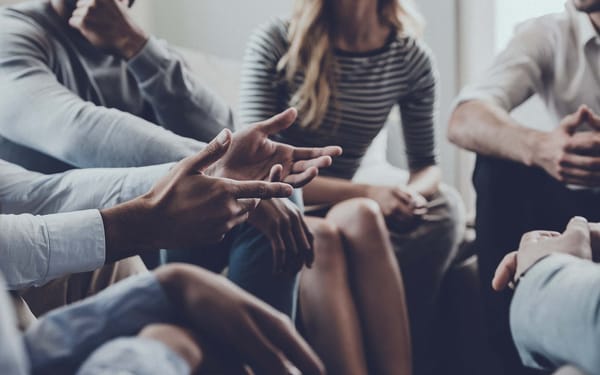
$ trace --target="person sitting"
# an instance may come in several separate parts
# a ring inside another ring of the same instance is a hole
[[[522,233],[541,228],[558,231],[574,216],[584,216],[593,221],[600,221],[599,198],[600,176],[598,170],[600,159],[598,149],[600,122],[595,113],[600,113],[600,106],[597,95],[600,72],[596,45],[600,40],[597,30],[600,26],[600,0],[568,0],[564,12],[533,19],[520,26],[506,48],[497,57],[483,78],[462,90],[449,123],[448,138],[457,145],[478,154],[473,179],[477,197],[476,216],[477,248],[481,285],[490,285],[496,266],[509,249],[517,248]],[[508,314],[511,292],[495,293],[484,287],[483,294],[490,342],[502,363],[501,373],[513,375],[529,372],[523,369],[513,345],[508,323]],[[519,122],[508,113],[535,94],[543,100],[551,119],[550,123]]]
[[[493,288],[498,292],[510,285],[516,285],[510,309],[510,327],[518,351],[524,365],[538,369],[555,370],[560,367],[570,365],[588,374],[600,374],[600,358],[598,354],[600,347],[600,293],[600,266],[596,262],[600,257],[600,224],[587,222],[584,217],[575,217],[569,223],[564,232],[544,231],[529,232],[522,237],[518,251],[512,252],[505,256],[498,266],[493,279]],[[574,373],[565,369],[563,373]]]
[[[0,290],[0,373],[14,375],[45,374],[67,374],[92,375],[97,374],[182,375],[202,373],[247,373],[248,368],[257,373],[280,374],[324,374],[323,364],[295,330],[289,318],[240,289],[223,277],[190,265],[174,264],[161,267],[154,272],[131,277],[108,288],[96,295],[69,306],[54,310],[40,319],[23,334],[17,331],[8,297],[4,291]],[[5,287],[0,274],[0,289]],[[0,235],[5,229],[0,225]]]
[[[178,161],[201,150],[207,142],[224,128],[233,128],[233,116],[228,106],[195,79],[179,56],[165,44],[150,36],[134,23],[129,14],[129,7],[134,1],[114,0],[75,1],[71,0],[27,1],[1,9],[0,17],[0,92],[6,93],[0,102],[0,158],[43,173],[55,173],[78,167],[134,167]],[[231,232],[222,243],[213,246],[214,252],[197,252],[191,261],[219,271],[229,264],[228,278],[291,316],[295,302],[296,271],[302,266],[296,255],[311,252],[309,240],[299,244],[300,249],[289,249],[287,272],[272,273],[274,258],[270,244],[254,226],[242,225]],[[258,150],[265,159],[250,161],[257,165],[268,160],[267,153],[275,150],[260,148],[263,132],[234,134],[232,150],[239,146],[234,163],[246,166],[244,158]],[[300,179],[311,178],[318,172],[309,166],[323,166],[329,156],[338,155],[339,147],[317,151],[324,157],[314,164],[296,163],[301,159],[287,159],[284,168],[297,166],[306,172]],[[236,179],[263,179],[269,174],[253,175],[240,168],[240,174],[225,176]],[[30,292],[29,299],[51,298],[44,289]],[[299,174],[295,173],[287,182],[297,186]],[[296,115],[288,112],[281,115],[284,121]],[[295,158],[299,153],[293,152],[286,155]],[[275,259],[282,259],[278,252]],[[152,267],[158,262],[153,258]]]
[[[344,154],[335,160],[332,166],[302,190],[305,203],[315,209],[306,212],[305,223],[315,234],[315,267],[302,271],[300,290],[300,312],[308,339],[323,359],[330,372],[349,374],[367,373],[367,363],[378,374],[411,372],[410,335],[413,343],[416,373],[427,373],[435,363],[431,348],[436,302],[442,280],[454,257],[461,231],[460,200],[457,193],[440,185],[440,171],[436,161],[434,121],[436,110],[437,74],[429,51],[419,38],[419,19],[409,1],[383,0],[296,0],[294,13],[289,20],[276,19],[261,27],[250,37],[244,59],[240,92],[240,117],[244,123],[273,114],[290,105],[299,109],[299,120],[275,139],[297,146],[317,146],[333,142],[344,147]],[[408,178],[394,178],[387,187],[376,183],[362,184],[351,182],[367,149],[384,125],[395,104],[399,105],[410,171]],[[263,204],[272,206],[273,215],[285,217],[287,208],[276,199]],[[394,257],[394,249],[398,257],[402,275]],[[341,317],[333,322],[327,316]],[[403,279],[406,286],[407,312]]]

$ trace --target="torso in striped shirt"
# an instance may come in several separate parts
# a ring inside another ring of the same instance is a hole
[[[393,34],[382,49],[364,53],[352,53],[335,50],[335,91],[328,111],[322,124],[316,129],[308,129],[296,124],[277,136],[277,140],[298,146],[312,146],[339,145],[344,148],[344,154],[335,160],[332,166],[321,173],[325,175],[349,179],[353,176],[372,141],[381,130],[394,105],[399,103],[409,167],[415,170],[435,163],[434,123],[436,88],[436,76],[428,51],[412,37]],[[287,36],[287,22],[275,20],[257,31],[251,38],[246,53],[242,78],[240,114],[242,122],[247,124],[262,120],[286,108],[289,104],[291,96],[303,79],[302,73],[297,75],[292,85],[283,81],[276,68],[278,62],[288,47]]]

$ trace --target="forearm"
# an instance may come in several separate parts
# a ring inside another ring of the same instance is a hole
[[[0,172],[3,176],[0,180],[0,199],[2,203],[1,212],[12,214],[30,213],[35,214],[45,214],[111,207],[139,196],[147,192],[159,178],[167,174],[172,164],[135,168],[105,169],[79,169],[60,174],[46,175],[26,170],[16,165],[0,160]],[[75,192],[85,192],[85,194],[73,193]]]
[[[545,364],[539,362],[540,357],[557,368],[568,363],[574,365],[589,373],[600,373],[600,359],[597,354],[597,350],[600,345],[600,319],[598,306],[600,306],[600,266],[588,261],[562,254],[554,254],[540,261],[527,271],[521,279],[514,296],[511,308],[511,327],[516,344],[524,364],[533,367],[541,367]]]
[[[411,171],[408,183],[408,188],[422,195],[427,199],[429,199],[439,191],[439,186],[441,182],[441,171],[438,166],[432,165],[433,166],[426,167],[417,171]]]
[[[102,220],[97,210],[89,210],[69,213],[42,216],[22,215],[0,215],[0,270],[5,276],[10,289],[17,289],[33,286],[39,286],[53,279],[69,274],[95,270],[103,265],[105,260],[104,239],[104,233]]]
[[[176,324],[179,314],[166,295],[160,282],[151,273],[129,278],[109,288],[94,296],[72,305],[51,312],[33,325],[25,334],[25,343],[31,360],[33,373],[44,371],[44,373],[73,373],[95,349],[114,338],[135,335],[148,324],[159,323]]]
[[[450,120],[448,136],[450,141],[458,146],[477,153],[483,155],[512,160],[530,166],[534,164],[534,152],[540,132],[520,125],[504,110],[496,105],[476,100],[461,103],[455,110]]]
[[[154,237],[158,230],[154,225],[154,218],[152,205],[149,201],[142,197],[131,201],[109,208],[100,211],[104,227],[106,250],[106,262],[112,262],[129,257],[143,251],[161,249],[160,242]]]
[[[151,37],[141,51],[128,62],[128,68],[136,79],[144,97],[152,106],[160,124],[166,128],[180,135],[197,139],[207,142],[214,137],[224,128],[233,128],[233,114],[229,106],[214,93],[197,80],[178,54],[167,47],[166,43]]]
[[[317,176],[313,181],[303,188],[303,196],[306,205],[333,204],[341,202],[353,198],[366,197],[369,189],[369,185],[355,183],[349,180],[330,177]]]

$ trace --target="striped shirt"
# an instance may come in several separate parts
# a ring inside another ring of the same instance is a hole
[[[436,163],[436,153],[434,131],[434,121],[436,109],[436,89],[437,77],[430,53],[427,48],[411,37],[393,33],[383,48],[365,53],[358,53],[334,50],[335,91],[330,106],[322,123],[317,129],[309,129],[296,124],[277,136],[277,140],[297,146],[309,147],[335,144],[344,147],[344,154],[335,160],[331,167],[322,171],[324,175],[348,179],[353,177],[370,144],[383,127],[394,105],[399,104],[409,169],[416,170]],[[276,19],[261,27],[251,36],[244,58],[240,96],[240,120],[243,125],[263,120],[287,108],[294,93],[303,79],[303,74],[298,74],[293,85],[288,84],[277,70],[277,64],[288,48],[287,34],[288,22]]]

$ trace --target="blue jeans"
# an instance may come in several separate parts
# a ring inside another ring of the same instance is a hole
[[[273,275],[273,258],[270,240],[254,227],[247,223],[239,226],[229,232],[223,242],[212,248],[198,251],[180,250],[166,250],[166,262],[183,262],[197,265],[215,272],[220,272],[229,267],[227,277],[234,283],[293,319],[295,315],[297,299],[298,279],[297,275],[292,276],[287,274]],[[302,208],[301,190],[296,190],[290,200]]]

